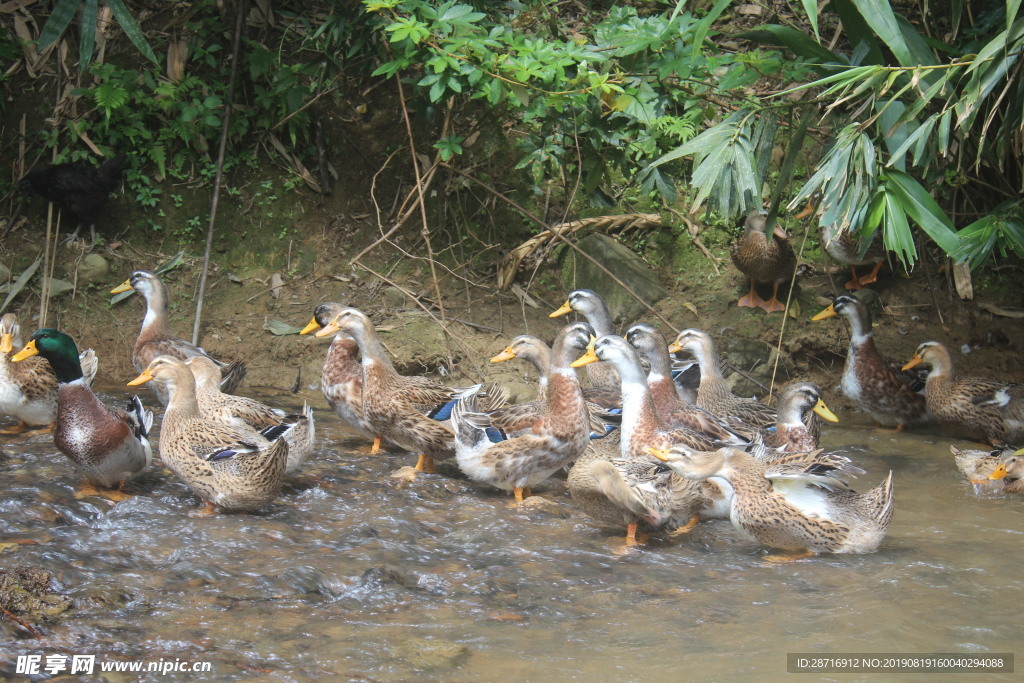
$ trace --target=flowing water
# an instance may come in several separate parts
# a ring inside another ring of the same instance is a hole
[[[0,544],[32,539],[36,544],[1,545],[0,567],[29,563],[49,568],[76,604],[56,624],[39,624],[46,638],[35,639],[6,619],[0,621],[0,675],[13,672],[16,655],[94,655],[99,662],[209,662],[211,680],[374,681],[441,679],[450,681],[529,680],[644,681],[746,677],[771,680],[787,676],[787,653],[1012,653],[1019,638],[1020,551],[1024,526],[1023,499],[975,489],[955,471],[947,437],[875,431],[868,427],[826,427],[824,446],[846,452],[867,472],[858,479],[859,489],[877,485],[891,468],[895,472],[896,514],[889,533],[876,554],[827,556],[781,565],[764,562],[765,549],[738,536],[727,521],[705,522],[685,538],[654,539],[637,551],[618,555],[622,530],[602,528],[575,509],[559,478],[538,487],[540,502],[514,509],[503,493],[459,478],[450,465],[409,484],[388,475],[414,457],[398,453],[369,456],[367,443],[346,430],[330,412],[316,412],[319,447],[309,466],[264,513],[196,517],[197,501],[171,473],[156,466],[128,487],[137,496],[116,505],[97,498],[74,499],[76,474],[48,437],[8,438],[0,464]],[[106,680],[187,680],[192,674],[107,674]],[[102,393],[111,404],[122,401],[120,391]],[[281,408],[294,399],[268,398]]]

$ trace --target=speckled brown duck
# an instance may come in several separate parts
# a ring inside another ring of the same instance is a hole
[[[1001,480],[1004,484],[1004,491],[1011,493],[1024,493],[1024,449],[1018,451],[1013,455],[1003,458],[998,464],[994,471],[987,477],[991,480]]]
[[[818,417],[831,422],[839,422],[837,418],[823,401],[820,388],[812,382],[795,382],[782,389],[777,407],[777,418],[774,428],[762,431],[764,444],[769,447],[781,449],[788,452],[810,452],[817,449],[820,437],[820,424]]]
[[[154,381],[161,383],[169,394],[169,401],[162,420],[159,444],[161,460],[204,502],[207,513],[213,513],[215,508],[237,512],[253,512],[261,509],[274,500],[281,491],[288,455],[288,443],[280,438],[258,444],[237,429],[203,417],[197,401],[195,381],[191,372],[182,360],[169,356],[157,356],[129,386]]]
[[[702,453],[677,444],[669,450],[651,453],[684,477],[696,480],[717,476],[726,480],[734,487],[730,505],[730,519],[737,530],[759,543],[796,554],[773,557],[769,559],[790,560],[821,552],[842,553],[865,553],[875,551],[887,532],[894,510],[892,473],[877,487],[866,493],[858,493],[849,488],[846,478],[863,471],[851,466],[847,458],[822,452],[796,453],[765,463],[738,449],[726,448]]]
[[[975,438],[981,438],[996,446],[1018,446],[1024,443],[1024,384],[1011,384],[985,378],[957,376],[950,351],[941,343],[932,341],[921,344],[903,369],[909,369],[922,362],[930,366],[925,388],[927,407],[936,420],[947,424]]]
[[[769,242],[766,232],[766,217],[755,211],[747,216],[744,227],[744,233],[733,246],[731,254],[734,265],[750,280],[750,292],[739,300],[738,305],[742,307],[759,307],[768,312],[780,312],[785,310],[785,305],[778,300],[778,291],[780,283],[791,278],[796,266],[796,258],[785,232],[777,223],[774,228],[773,237]],[[756,283],[771,283],[773,287],[772,297],[765,302],[756,291]]]

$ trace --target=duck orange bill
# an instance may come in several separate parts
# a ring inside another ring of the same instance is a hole
[[[154,379],[153,375],[150,373],[148,368],[139,375],[139,376],[132,380],[127,383],[128,386],[135,386],[143,384],[149,381]]]
[[[571,363],[570,364],[571,367],[576,368],[584,366],[594,362],[599,362],[600,360],[596,355],[594,349],[596,342],[596,338],[591,335],[587,348],[587,352],[582,356]]]
[[[1003,479],[1007,475],[1007,471],[1006,467],[1004,463],[1000,463],[997,467],[989,476],[989,480],[998,480]]]
[[[10,358],[14,361],[21,361],[33,356],[38,355],[39,351],[36,347],[35,340],[32,340],[27,343],[24,348]]]
[[[669,353],[673,353],[680,352],[683,350],[682,346],[677,342],[673,341],[668,347]]]
[[[341,328],[333,320],[316,332],[314,336],[319,337],[327,336],[336,332]]]
[[[812,317],[811,321],[818,321],[833,317],[837,315],[833,305],[830,304],[828,307]]]
[[[819,399],[819,400],[812,410],[819,416],[828,421],[838,423],[839,421],[838,417],[824,404],[823,400]]]
[[[903,372],[916,366],[924,360],[921,357],[915,353],[912,357],[902,368]]]
[[[132,290],[133,288],[129,280],[126,281],[116,287],[109,292],[112,294],[116,294],[127,291]]]
[[[320,326],[315,317],[300,331],[300,335],[305,335],[318,329]]]
[[[659,449],[651,447],[646,447],[643,449],[645,453],[663,461],[667,461],[669,451],[666,449]]]
[[[516,354],[512,351],[511,347],[508,347],[500,353],[496,355],[489,359],[489,362],[494,363],[502,362],[510,360],[516,358]]]
[[[567,314],[572,311],[572,309],[569,301],[567,300],[559,309],[549,314],[550,318],[558,317]]]
[[[13,351],[13,335],[10,333],[5,333],[0,336],[0,353],[6,354]]]

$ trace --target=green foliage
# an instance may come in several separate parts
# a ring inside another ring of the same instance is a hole
[[[65,32],[81,9],[79,58],[80,68],[86,69],[91,62],[94,49],[98,15],[98,0],[57,0],[50,15],[42,29],[38,41],[40,50],[46,49],[60,38]],[[156,65],[160,63],[153,50],[130,11],[122,0],[105,0],[118,24],[140,53]]]

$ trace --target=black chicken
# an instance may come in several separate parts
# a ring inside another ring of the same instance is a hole
[[[48,200],[59,204],[65,216],[75,223],[74,231],[68,238],[67,242],[77,237],[81,225],[88,225],[95,245],[95,215],[119,184],[126,159],[125,153],[104,160],[98,168],[84,163],[64,163],[29,172],[17,183],[18,190],[24,193],[32,192]]]

